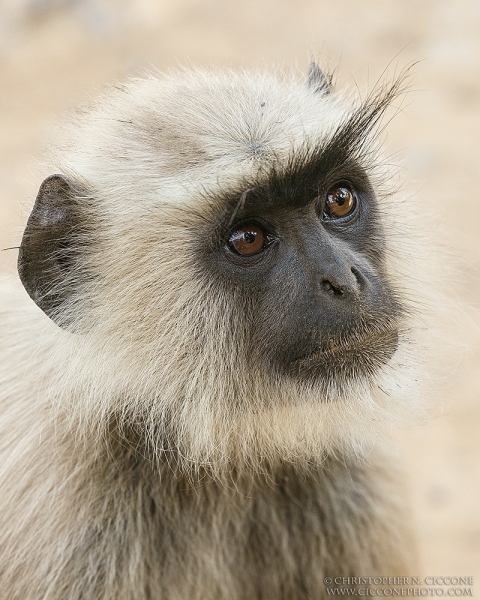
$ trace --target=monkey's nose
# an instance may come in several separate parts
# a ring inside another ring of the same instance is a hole
[[[328,293],[337,296],[343,296],[344,292],[343,289],[334,285],[329,281],[327,279],[323,279],[320,284],[323,290]]]
[[[326,293],[332,296],[338,297],[353,296],[358,296],[363,290],[365,286],[365,279],[359,270],[354,267],[348,267],[342,264],[343,268],[334,269],[331,273],[325,274],[320,283],[320,288]]]

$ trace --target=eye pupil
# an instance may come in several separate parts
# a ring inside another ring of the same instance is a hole
[[[251,244],[255,242],[256,238],[256,234],[252,232],[246,232],[244,235],[244,239],[246,243]]]
[[[344,189],[346,188],[341,188],[337,193],[335,197],[335,200],[338,205],[341,206],[344,204],[347,199],[348,195],[346,192],[348,191]]]

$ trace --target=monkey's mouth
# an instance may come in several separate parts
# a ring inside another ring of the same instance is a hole
[[[380,331],[367,331],[342,338],[334,337],[325,340],[310,352],[294,359],[290,364],[289,372],[293,375],[309,378],[336,379],[340,377],[349,378],[375,374],[377,370],[391,359],[398,347],[399,333],[397,328],[390,328]]]

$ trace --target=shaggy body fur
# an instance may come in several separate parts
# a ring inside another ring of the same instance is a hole
[[[78,224],[73,234],[75,261],[68,274],[68,298],[52,316],[64,329],[48,319],[15,282],[1,282],[0,326],[3,356],[0,362],[0,597],[10,600],[194,600],[315,599],[325,597],[324,576],[359,575],[406,575],[410,573],[410,541],[399,479],[389,457],[383,432],[413,410],[419,394],[412,323],[402,316],[396,354],[386,363],[349,380],[313,382],[267,372],[247,359],[248,326],[253,308],[237,300],[240,293],[202,267],[203,241],[215,227],[218,214],[232,212],[232,205],[222,206],[222,198],[237,197],[251,179],[290,169],[293,155],[315,152],[343,127],[343,142],[368,175],[377,194],[386,229],[392,204],[378,182],[385,182],[386,171],[379,170],[371,145],[365,143],[393,94],[380,94],[359,105],[345,97],[266,75],[197,73],[134,81],[113,91],[79,121],[56,167],[75,183]],[[408,310],[407,293],[397,286],[393,232],[389,230],[384,252],[386,277]],[[332,360],[342,360],[337,350],[332,350]],[[368,337],[362,354],[368,359]],[[345,124],[355,129],[359,142]]]

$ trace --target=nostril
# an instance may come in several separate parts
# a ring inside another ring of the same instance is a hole
[[[355,267],[350,267],[350,269],[357,283],[358,288],[360,291],[364,290],[367,282],[364,275]]]
[[[363,288],[364,284],[364,280],[362,276],[358,270],[354,267],[351,267],[351,271],[354,276],[358,286],[359,286],[360,289]]]
[[[338,296],[342,296],[343,294],[343,290],[338,287],[334,286],[331,282],[325,279],[321,281],[321,286],[324,291],[332,295]]]

